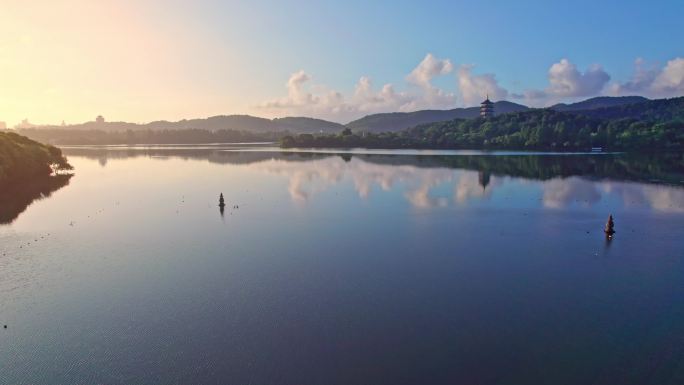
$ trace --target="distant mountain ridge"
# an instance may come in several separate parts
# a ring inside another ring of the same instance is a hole
[[[339,132],[346,127],[341,124],[324,120],[305,117],[292,117],[269,119],[245,115],[222,115],[201,119],[180,120],[176,122],[164,121],[155,121],[144,124],[121,122],[93,122],[64,126],[50,126],[49,128],[80,130],[125,131],[130,130],[134,131],[147,130],[176,130],[193,129],[214,131],[219,130],[225,130],[246,131],[258,133],[288,131],[296,133],[324,133]]]
[[[591,110],[639,103],[647,102],[649,99],[639,96],[633,96],[611,97],[601,96],[603,97],[596,97],[570,104],[560,103],[554,105],[548,108],[556,111],[565,112],[587,110]]]
[[[380,132],[395,132],[419,125],[424,124],[455,119],[466,119],[479,117],[480,107],[470,107],[466,108],[459,108],[448,110],[424,110],[412,112],[400,112],[373,114],[351,122],[345,125],[355,131],[361,131],[377,133]],[[494,108],[497,114],[515,112],[520,112],[529,110],[530,108],[526,106],[507,101],[499,101],[494,103]]]
[[[684,96],[675,98],[647,100],[643,102],[621,104],[591,109],[564,111],[571,114],[582,115],[593,118],[605,120],[626,119],[635,119],[643,122],[664,121],[684,121]]]
[[[469,119],[479,117],[479,107],[458,108],[447,110],[422,110],[411,112],[396,112],[372,114],[350,122],[345,125],[325,120],[306,117],[289,117],[270,119],[246,115],[222,115],[199,119],[186,119],[174,122],[168,121],[155,121],[143,124],[123,122],[93,122],[64,126],[47,126],[38,128],[81,130],[95,130],[111,132],[123,131],[160,130],[183,130],[192,129],[213,131],[222,130],[244,131],[254,133],[270,133],[287,131],[296,134],[306,133],[317,134],[339,133],[347,127],[356,132],[378,133],[383,132],[396,132],[420,125],[459,119]],[[592,111],[647,102],[649,99],[638,96],[627,96],[625,97],[597,97],[570,104],[557,104],[547,108],[561,112],[573,112]],[[507,101],[494,102],[494,107],[496,115],[528,111],[533,108]]]
[[[599,141],[606,138],[605,129],[609,126],[612,134],[620,132],[620,136],[611,139],[611,144],[629,148],[639,145],[667,148],[678,148],[684,141],[684,97],[642,101],[638,98],[598,98],[562,106],[567,111],[557,111],[558,105],[547,108],[529,108],[509,102],[498,102],[498,113],[492,119],[474,119],[478,113],[477,108],[420,111],[409,113],[395,113],[370,115],[360,120],[373,130],[350,129],[343,125],[318,119],[295,117],[269,120],[245,115],[222,116],[173,122],[158,121],[146,124],[93,122],[73,126],[32,128],[11,130],[41,142],[63,145],[74,144],[90,145],[97,144],[183,144],[267,142],[282,141],[283,146],[307,146],[325,143],[332,147],[377,146],[384,148],[425,148],[451,146],[458,148],[479,148],[484,146],[510,148],[585,148],[587,144],[603,146]],[[403,132],[387,131],[388,124],[395,130],[402,125],[410,125]],[[438,120],[427,123],[415,123],[433,119]],[[458,117],[444,121],[454,115]],[[666,139],[658,135],[669,135]]]

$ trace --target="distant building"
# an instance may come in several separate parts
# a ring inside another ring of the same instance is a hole
[[[0,129],[6,129],[7,127],[6,123],[2,121],[0,121]]]
[[[15,128],[18,129],[24,129],[33,128],[37,126],[33,124],[28,121],[28,119],[23,119],[20,124],[15,125]]]
[[[494,116],[494,103],[489,100],[488,95],[487,96],[486,100],[481,103],[480,112],[480,116],[483,118],[489,118]]]
[[[102,115],[98,115],[95,120],[96,123],[100,124],[105,122],[105,120],[103,116]]]

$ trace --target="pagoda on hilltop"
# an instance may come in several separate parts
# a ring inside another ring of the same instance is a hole
[[[481,103],[480,112],[480,116],[483,118],[489,118],[494,116],[494,103],[489,100],[488,96],[487,94],[486,100]]]

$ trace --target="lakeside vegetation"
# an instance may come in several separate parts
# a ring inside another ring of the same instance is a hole
[[[37,142],[19,134],[10,132],[0,132],[0,183],[4,183],[8,181],[20,181],[48,177],[58,171],[67,170],[72,169],[59,148]]]
[[[336,135],[319,135],[305,134],[284,136],[280,141],[281,147],[327,147],[338,148],[361,147],[369,148],[466,149],[570,150],[587,150],[595,146],[611,150],[684,150],[684,97],[680,97],[584,111],[561,112],[550,109],[541,109],[503,114],[491,118],[459,119],[421,125],[398,132],[370,133],[356,132],[346,129]]]

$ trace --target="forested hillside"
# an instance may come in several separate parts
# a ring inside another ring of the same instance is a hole
[[[612,150],[684,150],[684,97],[680,97],[585,111],[561,112],[550,109],[541,109],[498,115],[488,119],[460,119],[421,125],[403,131],[377,134],[357,134],[346,130],[339,134],[322,136],[302,135],[282,138],[283,147],[302,146],[392,148],[484,148],[556,150],[586,150],[592,147],[599,147]]]

